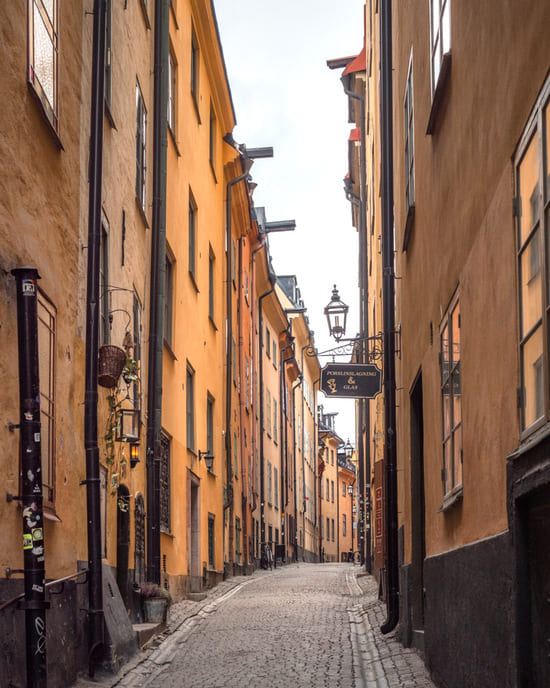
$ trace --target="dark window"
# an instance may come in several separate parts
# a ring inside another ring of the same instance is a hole
[[[240,565],[241,557],[241,523],[240,518],[236,517],[235,522],[235,532],[236,538],[235,547],[236,563]]]
[[[109,111],[111,108],[112,82],[112,0],[106,0],[106,20],[105,43],[105,66],[104,89],[104,99]]]
[[[549,385],[547,344],[548,340],[548,317],[550,305],[550,273],[549,256],[550,204],[550,78],[542,90],[519,146],[515,162],[515,171],[517,230],[519,303],[520,307],[519,336],[521,382],[520,387],[521,425],[522,431],[531,431],[550,419],[548,392]]]
[[[333,504],[335,500],[334,497],[334,481],[331,481],[331,501]]]
[[[234,472],[235,478],[238,478],[238,450],[237,435],[238,434],[234,433],[233,438],[234,461]]]
[[[215,570],[215,515],[208,513],[208,564],[210,569]]]
[[[271,339],[270,332],[267,326],[265,331],[266,333],[266,346],[265,344],[266,355],[271,358]]]
[[[141,357],[141,304],[136,293],[134,291],[133,298],[133,357],[137,364],[139,372]],[[140,392],[139,375],[138,378],[133,384],[133,402],[135,408],[140,408]]]
[[[196,278],[196,231],[197,207],[192,194],[190,190],[189,195],[188,229],[188,248],[189,270],[194,280]]]
[[[160,433],[160,464],[159,468],[160,474],[160,523],[161,529],[170,530],[170,452],[170,438],[163,432]]]
[[[215,283],[214,279],[215,275],[215,258],[211,249],[209,255],[209,317],[214,323],[215,290]]]
[[[403,122],[404,132],[404,149],[405,171],[405,209],[408,217],[410,210],[415,204],[414,171],[414,130],[413,132],[414,118],[413,89],[413,76],[412,53],[411,55],[409,69],[405,91],[403,108],[404,110],[404,118]]]
[[[214,178],[216,178],[216,144],[217,122],[213,106],[211,103],[210,108],[209,133],[209,160],[212,171],[214,174]]]
[[[43,492],[43,497],[46,504],[53,505],[55,494],[55,463],[56,449],[55,376],[56,310],[52,303],[39,291],[37,301],[38,327],[39,377],[40,383],[41,457]]]
[[[169,127],[173,134],[175,134],[176,128],[176,93],[177,81],[176,83],[177,69],[176,62],[171,50],[169,51],[168,70],[168,92],[167,115],[167,122]]]
[[[57,17],[58,13],[57,0],[28,0],[28,56],[29,60],[28,69],[28,79],[39,99],[49,122],[57,133],[59,127],[58,114],[58,25]]]
[[[172,342],[173,301],[174,271],[173,262],[171,257],[167,252],[166,256],[165,267],[165,283],[164,306],[164,320],[163,324],[164,336],[164,340],[171,348]]]
[[[444,55],[450,52],[451,48],[451,0],[431,0],[431,60],[432,82],[432,95],[436,88]]]
[[[461,365],[460,304],[456,296],[444,318],[440,329],[441,353],[441,381],[443,430],[442,434],[443,448],[443,478],[444,494],[446,495],[462,484],[462,419],[461,396]]]
[[[335,539],[335,523],[334,519],[331,519],[331,539],[334,543]]]
[[[187,448],[192,451],[195,451],[195,424],[194,401],[194,371],[188,364],[186,375],[186,421],[187,443]]]
[[[147,113],[139,85],[140,84],[136,84],[136,188],[135,193],[140,206],[144,212],[146,208],[146,153],[147,131]]]
[[[191,43],[191,92],[198,114],[199,100],[199,68],[200,56],[198,42],[194,30],[192,30]]]
[[[137,494],[135,501],[135,545],[134,549],[135,565],[134,582],[140,584],[146,582],[145,567],[145,554],[146,550],[145,541],[145,508],[143,494]]]
[[[207,428],[207,453],[213,456],[214,454],[214,413],[213,415],[214,407],[214,400],[209,394],[207,397],[207,408],[206,412]]]
[[[344,537],[345,537],[347,533],[347,529],[346,514],[343,514],[342,533]]]
[[[279,506],[279,494],[278,475],[278,471],[276,467],[273,467],[273,471],[274,493],[274,506],[277,510]]]

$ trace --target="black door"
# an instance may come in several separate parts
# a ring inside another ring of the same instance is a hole
[[[413,386],[410,397],[411,467],[411,501],[412,551],[411,574],[411,606],[412,644],[423,649],[424,609],[424,591],[423,568],[426,551],[425,546],[425,505],[424,482],[424,444],[423,421],[422,388],[422,375],[419,373]]]

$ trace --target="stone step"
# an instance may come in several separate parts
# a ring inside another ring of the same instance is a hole
[[[167,624],[163,623],[142,623],[140,624],[133,624],[133,629],[136,634],[139,648],[142,649],[148,642],[152,638],[164,630]]]
[[[207,598],[207,593],[205,592],[189,592],[186,594],[186,598],[193,601],[201,601]]]

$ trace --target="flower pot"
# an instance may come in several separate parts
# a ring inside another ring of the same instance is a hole
[[[143,599],[144,614],[146,623],[161,623],[165,621],[166,617],[166,611],[168,603],[167,599],[163,597],[152,597]]]
[[[124,350],[116,346],[110,345],[104,345],[99,348],[98,355],[98,384],[104,387],[111,388],[115,387],[124,367],[126,360],[126,354]]]

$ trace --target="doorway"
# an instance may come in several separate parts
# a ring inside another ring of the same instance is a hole
[[[410,395],[410,433],[411,455],[411,546],[412,550],[411,573],[411,609],[412,645],[422,650],[424,646],[424,590],[423,567],[426,554],[425,539],[425,502],[424,479],[424,449],[422,375],[420,370],[413,385]]]
[[[189,509],[188,554],[190,581],[190,592],[200,592],[201,588],[201,582],[200,535],[200,481],[194,474],[189,473],[190,478],[189,483]]]
[[[117,565],[116,572],[117,584],[123,600],[126,606],[128,606],[128,575],[130,536],[130,517],[129,508],[130,500],[128,488],[124,485],[119,485],[117,493]]]

